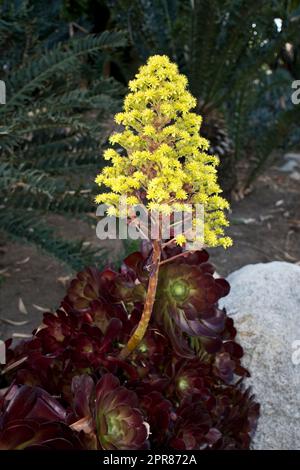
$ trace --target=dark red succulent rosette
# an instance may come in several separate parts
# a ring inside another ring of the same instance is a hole
[[[124,326],[128,319],[128,315],[124,307],[124,304],[118,303],[112,303],[102,297],[98,299],[91,301],[88,308],[85,312],[79,312],[78,314],[80,318],[83,323],[87,323],[93,326],[98,328],[104,336],[106,334],[108,327],[112,319],[117,319],[121,321]],[[72,308],[65,302],[63,302],[63,307],[68,313],[72,314]]]
[[[216,405],[213,410],[213,418],[218,424],[219,428],[222,432],[222,438],[214,448],[219,449],[230,450],[249,449],[252,438],[256,430],[260,411],[260,405],[255,401],[255,397],[252,393],[251,388],[245,389],[242,383],[238,386],[231,385],[224,388],[215,388]]]
[[[84,449],[83,445],[79,438],[78,433],[73,432],[67,425],[59,422],[49,422],[41,423],[38,421],[22,418],[19,420],[15,420],[7,424],[4,430],[0,432],[0,450],[77,450]]]
[[[173,432],[175,412],[175,408],[171,401],[165,398],[163,394],[157,391],[154,391],[142,394],[140,398],[140,405],[145,415],[151,431],[151,444],[156,448],[160,448],[168,443],[169,439]]]
[[[140,284],[135,282],[137,277],[133,270],[124,269],[125,263],[118,273],[109,268],[106,269],[100,273],[96,268],[88,268],[77,275],[76,279],[72,281],[69,288],[64,302],[70,306],[82,312],[89,311],[91,304],[94,300],[100,300],[105,304],[107,301],[111,304],[117,304],[121,302],[132,303],[139,301],[143,301],[145,296],[145,287]]]
[[[186,359],[178,358],[176,362],[173,359],[172,367],[168,371],[171,380],[167,393],[172,396],[176,396],[179,401],[190,395],[197,393],[203,402],[206,402],[210,397],[209,389],[211,385],[212,367],[210,363],[202,361],[199,358],[195,357],[191,359]]]
[[[56,313],[50,313],[46,312],[43,317],[43,324],[36,330],[36,336],[41,342],[43,350],[48,353],[59,354],[65,350],[74,334],[80,330],[81,324],[78,317],[74,315],[69,315],[64,311],[59,309]]]
[[[79,434],[72,431],[67,424],[67,411],[61,404],[44,390],[38,387],[30,387],[26,385],[18,386],[13,384],[4,395],[1,407],[0,424],[0,450],[35,449],[78,449],[82,448]]]
[[[121,450],[136,450],[144,448],[148,437],[148,427],[143,415],[139,408],[139,404],[137,396],[133,391],[129,390],[122,386],[117,378],[111,374],[105,374],[97,384],[96,389],[96,407],[95,407],[97,435],[102,448],[112,450],[116,449]]]
[[[144,420],[144,416],[139,406],[138,396],[132,391],[121,385],[119,379],[114,375],[106,372],[96,384],[90,376],[86,375],[74,377],[72,382],[73,402],[73,418],[72,429],[82,430],[85,435],[84,441],[89,448],[108,450],[136,450],[143,449],[148,447],[148,432],[149,426]]]
[[[202,450],[211,447],[222,436],[218,429],[213,427],[213,421],[211,416],[210,409],[213,405],[212,403],[203,403],[200,396],[197,394],[193,394],[189,396],[186,396],[177,410],[174,432],[169,444],[171,448],[182,450]]]
[[[167,363],[171,361],[173,356],[172,349],[169,339],[158,326],[153,323],[149,327],[143,339],[131,355],[130,362],[135,366],[140,378],[146,377],[153,372],[154,374],[158,370],[165,370]]]
[[[213,278],[214,268],[208,261],[208,253],[204,250],[182,256],[168,262],[161,267],[157,297],[154,309],[154,314],[158,322],[164,325],[173,340],[174,345],[178,345],[178,339],[181,331],[192,337],[198,337],[207,352],[214,353],[220,349],[222,345],[221,335],[225,327],[226,315],[224,311],[219,309],[217,305],[218,300],[229,293],[229,284],[223,279],[217,279]],[[175,256],[176,251],[169,250],[170,257]],[[165,256],[165,262],[169,258]]]
[[[217,279],[213,278],[214,268],[208,261],[209,255],[205,250],[184,254],[182,248],[166,246],[162,254],[162,260],[165,264],[161,265],[157,293],[153,314],[156,323],[162,326],[172,339],[173,346],[179,353],[180,349],[183,354],[189,354],[182,333],[199,338],[207,352],[214,353],[221,349],[222,341],[221,335],[225,328],[226,316],[224,310],[220,310],[217,305],[218,300],[228,294],[230,289],[228,282],[224,279]],[[146,287],[148,280],[151,263],[151,250],[145,245],[143,252],[134,253],[125,259],[121,271]]]
[[[87,309],[92,301],[97,299],[101,297],[101,293],[107,281],[114,278],[115,274],[109,272],[104,274],[100,272],[94,267],[90,267],[79,273],[78,273],[76,278],[72,280],[70,286],[68,290],[66,301],[70,303],[75,309],[79,310],[83,310]]]

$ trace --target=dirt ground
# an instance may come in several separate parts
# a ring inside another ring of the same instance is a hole
[[[231,225],[227,231],[234,241],[234,246],[226,251],[222,249],[210,249],[211,258],[219,274],[225,276],[231,272],[247,264],[272,261],[277,260],[300,264],[300,154],[299,161],[288,171],[282,169],[287,160],[282,157],[276,161],[271,169],[257,180],[250,194],[238,201],[233,201],[230,216]],[[73,274],[70,269],[57,260],[30,245],[8,241],[2,233],[0,236],[0,338],[5,339],[11,336],[19,338],[29,334],[40,323],[43,311],[56,309],[64,295],[66,287]],[[70,239],[83,238],[96,246],[100,246],[100,242],[96,237],[95,228],[77,220],[68,220],[58,216],[52,216],[48,219],[56,229],[58,234]],[[120,242],[112,242],[108,248],[109,258],[113,260],[121,248]],[[299,172],[294,170],[298,165]]]

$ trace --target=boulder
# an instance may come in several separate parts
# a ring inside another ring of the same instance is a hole
[[[225,306],[229,315],[233,316],[238,333],[237,339],[245,350],[244,364],[249,370],[252,377],[245,382],[252,386],[258,400],[261,404],[261,415],[257,431],[253,443],[253,449],[285,450],[294,449],[300,449],[300,266],[285,262],[276,261],[245,266],[229,275],[228,280],[231,285],[231,293],[220,302],[221,306]]]

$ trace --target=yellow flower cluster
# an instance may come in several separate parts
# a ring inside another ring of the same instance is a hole
[[[155,209],[165,213],[186,209],[188,205],[200,203],[204,206],[204,242],[206,246],[230,246],[232,242],[229,237],[225,237],[223,227],[229,225],[222,211],[228,207],[227,201],[220,196],[221,190],[217,182],[216,168],[218,159],[205,153],[208,148],[208,141],[200,136],[201,117],[190,110],[196,106],[196,100],[187,90],[187,78],[179,73],[176,64],[170,62],[169,57],[156,55],[149,58],[147,64],[141,67],[134,80],[129,83],[130,92],[125,98],[124,111],[115,116],[116,123],[122,125],[124,129],[110,136],[110,143],[123,148],[125,152],[110,148],[104,152],[104,159],[111,161],[111,166],[106,166],[97,177],[95,182],[108,188],[110,192],[104,192],[96,197],[96,202],[110,205],[109,214],[118,214],[118,207],[121,197],[126,195],[128,204],[145,204],[148,209]],[[177,242],[181,245],[184,241],[181,236]]]

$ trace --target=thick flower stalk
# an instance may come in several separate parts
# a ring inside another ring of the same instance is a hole
[[[96,182],[108,190],[96,196],[96,202],[108,204],[107,215],[124,216],[124,211],[119,209],[125,195],[127,206],[125,215],[132,220],[132,206],[142,204],[150,211],[155,211],[160,215],[169,215],[179,211],[191,212],[192,217],[195,205],[202,205],[204,212],[204,226],[200,238],[195,240],[206,246],[221,246],[225,248],[231,245],[231,239],[225,236],[223,227],[228,225],[223,210],[229,207],[227,201],[220,196],[221,190],[217,182],[216,168],[218,159],[205,153],[209,145],[207,140],[200,136],[201,117],[190,110],[196,106],[196,99],[187,91],[187,78],[179,73],[176,64],[171,63],[167,56],[153,56],[139,71],[134,80],[129,83],[130,92],[125,99],[123,112],[116,115],[115,122],[125,129],[110,136],[111,145],[118,144],[117,150],[110,148],[105,151],[104,158],[112,163],[108,166],[96,177]],[[144,336],[154,305],[158,280],[161,253],[164,243],[161,236],[153,242],[153,249],[148,288],[141,321],[122,353],[124,358],[137,346]],[[184,245],[187,240],[187,233],[180,233],[168,242]],[[162,223],[159,216],[157,233],[161,235]],[[193,220],[194,226],[197,221]]]

